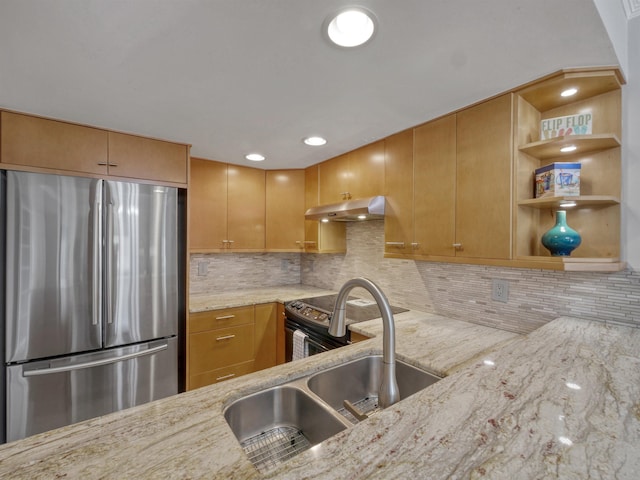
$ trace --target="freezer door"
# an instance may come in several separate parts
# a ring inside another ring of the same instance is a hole
[[[7,368],[8,393],[6,410],[7,428],[7,441],[17,440],[28,436],[176,394],[178,390],[177,369],[177,338],[166,339],[133,346],[107,350],[93,354],[84,354],[52,360],[11,366]]]
[[[84,178],[10,171],[7,174],[6,196],[6,362],[14,362],[92,350],[102,347],[100,290],[101,286],[100,245],[102,180]]]
[[[105,183],[106,233],[106,279],[105,346],[116,346],[174,335],[177,331],[178,319],[177,188],[109,181]]]

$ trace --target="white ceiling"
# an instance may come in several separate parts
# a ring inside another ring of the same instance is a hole
[[[305,167],[565,67],[618,64],[615,54],[592,0],[105,0],[0,0],[0,107],[97,126],[192,144],[192,156],[271,169]],[[372,42],[359,49],[340,49],[329,44],[320,33],[324,19],[342,5],[363,5],[377,14],[379,29]],[[323,147],[306,147],[300,140],[311,133],[324,136],[330,141]],[[244,160],[244,154],[255,151],[268,156],[260,165]]]

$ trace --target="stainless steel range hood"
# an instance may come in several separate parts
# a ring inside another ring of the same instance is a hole
[[[305,216],[306,220],[322,220],[326,219],[330,221],[356,221],[378,219],[384,218],[385,200],[385,196],[376,196],[372,197],[352,200],[348,200],[338,203],[313,207],[306,211]]]

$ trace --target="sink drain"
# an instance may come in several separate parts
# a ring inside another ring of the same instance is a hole
[[[310,448],[311,444],[300,430],[294,427],[286,426],[281,426],[269,430],[249,438],[240,443],[252,463],[262,474],[296,455]]]

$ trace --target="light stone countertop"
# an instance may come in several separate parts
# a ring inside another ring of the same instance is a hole
[[[551,478],[636,478],[640,463],[640,330],[569,318],[557,319],[525,337],[416,311],[396,315],[398,357],[448,377],[292,459],[263,477],[253,468],[221,415],[225,405],[243,396],[367,354],[381,352],[381,336],[340,349],[32,437],[0,447],[0,478],[28,479],[51,478],[116,479],[131,478],[219,478],[230,479],[279,478],[291,479],[446,478],[528,479]],[[381,334],[379,319],[352,326],[362,334]]]
[[[189,309],[190,313],[195,313],[204,311],[248,305],[276,302],[284,303],[284,302],[307,297],[314,296],[328,295],[336,292],[331,290],[321,289],[316,287],[299,284],[294,284],[275,287],[268,287],[256,289],[249,289],[212,294],[203,294],[191,295],[189,298]]]

